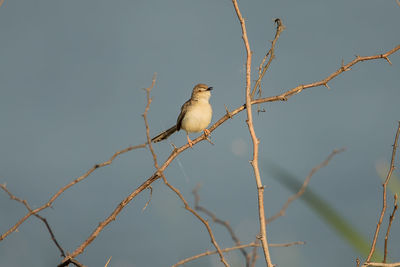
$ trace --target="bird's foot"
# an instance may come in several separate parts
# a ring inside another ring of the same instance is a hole
[[[207,137],[210,135],[210,131],[208,129],[204,129],[204,134],[205,138],[210,144],[214,145],[214,143]]]
[[[189,137],[187,134],[187,140],[190,147],[191,148],[193,149],[193,142]]]

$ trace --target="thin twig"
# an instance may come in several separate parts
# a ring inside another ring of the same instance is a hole
[[[201,211],[208,215],[213,221],[214,222],[223,225],[228,231],[231,236],[232,240],[234,241],[236,246],[240,246],[241,244],[240,240],[239,239],[234,232],[228,221],[224,221],[218,218],[215,214],[204,207],[199,205],[200,197],[198,193],[199,188],[200,190],[200,185],[198,184],[193,190],[192,192],[194,196],[195,200],[195,210]],[[250,267],[250,263],[251,257],[244,248],[240,248],[241,253],[242,253],[245,258],[246,262],[246,267]]]
[[[387,185],[395,168],[394,162],[395,160],[396,151],[400,132],[400,122],[399,120],[398,127],[396,133],[392,151],[392,156],[390,166],[386,179],[382,185],[383,187],[382,199],[383,198],[382,204],[382,208],[376,228],[373,239],[370,251],[366,260],[363,266],[368,266],[369,262],[375,250],[375,248],[380,229],[383,219],[387,206]]]
[[[110,257],[106,263],[104,267],[107,267],[111,260],[112,256],[110,256]]]
[[[370,266],[385,267],[396,267],[400,266],[400,262],[394,263],[383,263],[373,262],[369,262],[368,264],[367,262],[365,266]]]
[[[392,223],[394,219],[395,214],[398,208],[397,199],[397,194],[395,194],[394,197],[394,207],[392,212],[389,218],[389,223],[387,229],[386,236],[385,234],[384,251],[384,257],[383,261],[385,264],[387,259],[388,245],[388,240]]]
[[[58,248],[60,252],[62,257],[65,257],[65,253],[64,251],[56,239],[54,234],[46,218],[43,217],[37,214],[34,214],[34,216],[41,220],[45,225],[50,235],[52,240],[55,244],[57,248]],[[1,188],[9,195],[10,199],[14,200],[23,204],[29,212],[32,212],[32,210],[29,205],[27,201],[19,198],[14,195],[7,189],[5,184],[0,184],[0,188]]]
[[[276,27],[276,31],[274,39],[271,43],[271,47],[264,57],[259,67],[259,75],[257,80],[256,81],[251,94],[251,98],[254,99],[254,96],[258,88],[258,94],[260,98],[261,96],[261,80],[262,80],[272,61],[275,57],[275,47],[276,43],[279,38],[285,27],[282,23],[282,22],[278,17],[276,20],[275,18]],[[269,55],[269,59],[267,63],[268,64],[263,65],[268,57]]]
[[[88,267],[82,264],[78,261],[75,259],[71,259],[70,262],[71,263],[78,267]]]
[[[241,13],[238,5],[236,0],[232,0],[238,19],[241,25],[242,32],[242,36],[246,51],[246,88],[245,93],[247,112],[247,123],[250,135],[252,139],[253,145],[253,158],[251,162],[253,169],[256,182],[257,186],[258,198],[258,204],[259,218],[260,230],[259,239],[260,239],[264,254],[264,257],[268,267],[273,267],[269,252],[267,236],[265,219],[264,202],[264,187],[262,183],[258,166],[258,158],[259,140],[256,135],[253,125],[252,111],[251,107],[252,103],[251,94],[251,61],[252,55],[247,35],[246,27],[244,19]]]
[[[150,194],[149,199],[146,203],[142,209],[142,212],[146,209],[152,198],[152,196],[153,190],[151,185],[149,185],[148,188],[150,190]]]
[[[298,192],[290,197],[288,199],[279,212],[267,219],[267,224],[268,224],[280,217],[285,215],[286,210],[291,203],[303,195],[313,175],[320,169],[328,165],[331,159],[337,154],[342,152],[346,149],[344,148],[337,150],[336,149],[322,162],[318,165],[313,168],[308,175],[302,185]]]
[[[184,259],[173,265],[171,266],[174,267],[179,266],[199,258],[210,255],[217,254],[217,251],[207,251],[200,254]],[[260,246],[260,244],[256,242],[255,242],[247,244],[236,246],[229,248],[222,249],[221,251],[225,253],[226,252],[235,251],[233,250],[243,249],[247,247],[252,247],[256,248]],[[270,247],[287,247],[295,245],[300,245],[304,244],[304,242],[298,241],[295,242],[278,244],[270,244]]]

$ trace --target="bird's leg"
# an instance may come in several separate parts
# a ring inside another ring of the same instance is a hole
[[[193,142],[192,141],[189,137],[188,133],[186,133],[187,135],[187,140],[190,147],[193,148],[192,145],[193,147]]]
[[[207,137],[210,135],[210,131],[208,129],[204,129],[204,134],[205,138],[209,143],[210,141],[210,144],[214,145],[214,143],[212,143],[212,141]]]

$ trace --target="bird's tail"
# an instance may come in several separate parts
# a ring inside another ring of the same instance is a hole
[[[173,126],[167,130],[161,133],[155,137],[151,140],[154,143],[156,143],[166,139],[175,132],[177,131],[177,126],[175,125]]]

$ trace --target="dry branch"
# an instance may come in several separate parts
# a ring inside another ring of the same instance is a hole
[[[258,164],[258,158],[259,140],[256,135],[253,124],[252,111],[251,107],[252,103],[251,90],[251,66],[252,54],[248,40],[245,22],[238,5],[236,0],[232,0],[238,19],[241,25],[242,33],[242,38],[245,46],[246,52],[246,85],[245,94],[247,113],[247,123],[250,135],[252,140],[253,146],[253,158],[251,162],[250,162],[253,168],[255,178],[257,187],[258,199],[258,204],[259,220],[260,228],[259,239],[260,239],[264,254],[264,257],[268,267],[273,267],[271,260],[268,245],[265,217],[264,204],[264,187],[262,183],[259,169]]]
[[[394,162],[395,160],[396,151],[398,144],[398,140],[400,132],[400,123],[399,121],[398,125],[393,146],[390,167],[386,179],[382,185],[383,187],[382,199],[383,198],[382,204],[382,208],[376,228],[373,239],[370,251],[366,260],[366,264],[365,262],[363,266],[369,266],[367,265],[371,258],[375,250],[375,248],[380,229],[383,219],[387,206],[387,185],[395,168]]]
[[[385,267],[396,267],[400,266],[400,262],[394,263],[381,263],[373,262],[369,262],[368,264],[367,262],[365,266],[370,266]]]
[[[262,80],[272,61],[275,57],[275,47],[276,43],[285,27],[279,18],[278,17],[275,21],[277,27],[276,32],[274,39],[271,43],[271,47],[269,51],[266,54],[260,64],[259,69],[259,73],[258,78],[255,83],[254,87],[251,94],[251,98],[254,99],[254,95],[258,89],[258,94],[261,98],[262,89],[261,91],[261,80]],[[268,62],[264,65],[265,62],[268,57],[269,56]]]
[[[389,218],[389,223],[387,229],[386,236],[385,234],[384,252],[384,257],[383,262],[385,263],[387,259],[388,247],[388,240],[392,223],[394,219],[395,214],[398,208],[397,199],[397,194],[395,194],[394,197],[394,207],[392,212]]]
[[[174,267],[185,264],[186,263],[202,257],[210,255],[217,254],[217,251],[208,251],[197,255],[184,259],[173,265],[172,267]],[[260,247],[260,244],[254,242],[252,243],[246,244],[224,249],[222,249],[222,252],[228,252],[240,249],[243,249],[247,247],[253,247],[255,248]],[[270,247],[287,247],[295,245],[300,245],[304,244],[304,242],[298,241],[295,242],[278,244],[270,244]]]
[[[57,248],[58,248],[60,252],[62,257],[65,257],[65,253],[64,251],[56,239],[54,234],[46,218],[43,217],[37,214],[34,214],[34,216],[41,220],[45,225],[49,233],[52,240],[55,244]],[[23,204],[29,212],[32,212],[32,210],[29,205],[27,201],[19,198],[14,195],[7,189],[5,184],[0,184],[0,188],[1,188],[9,195],[10,199],[14,200]]]

